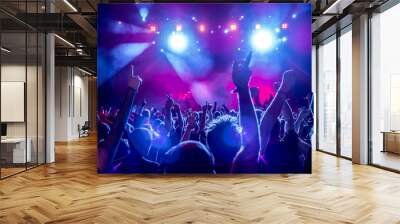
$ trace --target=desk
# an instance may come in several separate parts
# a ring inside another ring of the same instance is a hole
[[[25,138],[4,138],[6,139],[1,139],[1,153],[2,159],[3,159],[8,163],[12,163],[16,164],[21,163],[31,162],[31,140],[29,137],[25,142]],[[28,143],[25,152],[25,148],[26,142]]]
[[[397,132],[391,131],[385,131],[380,133],[384,134],[383,135],[383,152],[390,152],[398,154],[400,154],[400,132],[396,131]]]

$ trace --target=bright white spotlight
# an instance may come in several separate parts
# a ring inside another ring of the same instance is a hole
[[[148,8],[142,7],[144,8],[140,8],[139,11],[139,13],[141,17],[143,22],[145,22],[149,12]]]
[[[181,32],[175,32],[171,34],[168,39],[168,45],[171,51],[178,53],[180,53],[187,49],[188,42],[186,36]]]
[[[264,29],[260,29],[253,32],[251,39],[251,43],[254,50],[260,52],[265,52],[271,49],[274,43],[274,36],[268,31]]]

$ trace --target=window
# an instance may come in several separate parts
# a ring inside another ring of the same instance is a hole
[[[400,52],[400,43],[399,45],[400,34],[396,28],[400,19],[400,4],[399,4],[379,14],[375,14],[371,19],[371,69],[371,93],[370,102],[371,135],[372,144],[371,155],[371,161],[373,164],[397,170],[400,170],[400,102],[398,96],[400,96],[400,66],[398,52]]]
[[[337,93],[336,86],[336,79],[337,75],[336,68],[336,41],[335,36],[319,46],[317,54],[318,54],[318,145],[318,149],[324,151],[332,153],[336,153],[336,129],[336,97]]]
[[[340,38],[340,103],[340,155],[345,157],[352,158],[352,37],[351,26],[349,29],[344,31]]]

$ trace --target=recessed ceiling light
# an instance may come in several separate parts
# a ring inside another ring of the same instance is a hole
[[[65,4],[67,4],[74,12],[78,12],[78,10],[67,0],[63,0]]]
[[[8,53],[9,53],[11,52],[12,51],[4,47],[1,47],[1,51]]]

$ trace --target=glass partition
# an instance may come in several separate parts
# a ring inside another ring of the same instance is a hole
[[[44,68],[46,55],[45,50],[45,34],[13,17],[12,14],[6,14],[0,11],[0,44],[1,48],[0,67],[1,95],[0,99],[1,123],[0,166],[0,178],[4,178],[37,166],[45,162],[45,72]],[[16,10],[20,16],[26,15],[23,12],[34,13],[38,13],[43,12],[44,1],[5,1],[1,1],[0,7],[4,6],[10,9]]]
[[[27,71],[26,60],[27,62],[26,32],[11,32],[7,33],[3,32],[1,35],[1,44],[2,48],[8,51],[2,50],[1,65],[1,120],[2,128],[1,151],[1,157],[2,163],[1,169],[2,178],[26,170],[26,163],[31,161],[30,143],[27,144],[26,105],[26,96],[27,84],[26,79]]]
[[[352,156],[352,35],[351,26],[344,30],[340,37],[340,155],[349,158],[353,157]]]
[[[327,152],[336,154],[336,131],[336,99],[337,95],[336,86],[336,79],[337,75],[336,66],[336,37],[334,36],[323,43],[319,45],[318,52],[317,51],[318,57],[318,105],[318,149]]]

